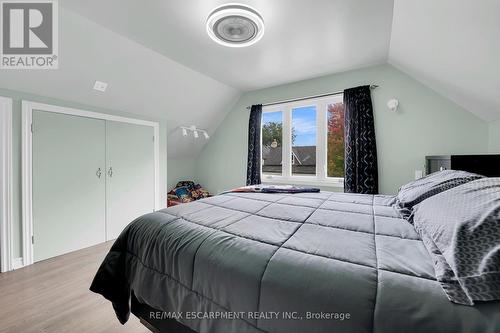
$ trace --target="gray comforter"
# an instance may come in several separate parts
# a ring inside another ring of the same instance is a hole
[[[155,308],[169,312],[181,312],[175,316],[181,323],[201,333],[230,332],[357,332],[500,332],[500,302],[479,303],[473,307],[450,303],[436,279],[432,261],[424,245],[411,224],[399,218],[390,205],[392,197],[321,192],[308,194],[284,194],[230,193],[170,208],[140,217],[126,228],[114,244],[95,277],[91,289],[110,299],[122,324],[128,319],[130,292],[134,293],[139,300]]]

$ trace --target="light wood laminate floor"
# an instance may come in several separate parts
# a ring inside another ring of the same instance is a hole
[[[144,333],[149,332],[145,327],[141,325],[136,317],[132,315],[126,325],[122,326],[116,318],[111,303],[98,294],[93,293],[88,289],[96,271],[110,247],[113,243],[109,242],[36,263],[30,266],[10,272],[0,274],[0,332],[9,332],[23,333],[40,332],[55,333],[62,332],[66,333],[93,332],[121,332]]]

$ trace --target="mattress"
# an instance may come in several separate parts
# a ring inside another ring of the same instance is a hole
[[[229,193],[169,208],[140,217],[127,226],[116,241],[100,267],[90,289],[101,294],[112,302],[118,318],[124,324],[130,312],[129,304],[132,291],[140,302],[165,312],[166,317],[173,317],[186,326],[200,333],[231,332],[243,333],[338,332],[500,332],[500,302],[483,302],[472,307],[451,303],[436,280],[432,260],[413,226],[399,217],[392,207],[393,197],[323,192],[292,194]]]

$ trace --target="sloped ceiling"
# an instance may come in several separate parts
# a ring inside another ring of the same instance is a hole
[[[206,141],[182,138],[177,126],[194,124],[212,134],[239,97],[242,92],[372,65],[389,62],[485,120],[500,119],[500,21],[495,17],[500,11],[500,2],[496,0],[442,0],[438,1],[374,0],[242,0],[260,11],[266,23],[266,34],[260,42],[248,48],[226,48],[211,41],[205,31],[205,16],[215,7],[229,1],[221,0],[85,0],[60,0],[60,69],[52,71],[0,71],[0,87],[28,92],[168,120],[168,158],[197,156]],[[109,82],[108,91],[104,94],[91,90],[95,80]]]
[[[500,119],[500,21],[497,17],[500,12],[500,0],[424,0],[418,1],[396,0],[311,0],[243,0],[242,2],[258,9],[266,22],[266,33],[260,42],[248,48],[236,49],[220,46],[209,39],[205,31],[206,15],[215,7],[229,1],[225,0],[151,0],[145,1],[123,0],[64,0],[63,5],[114,31],[193,69],[239,90],[247,91],[386,62],[390,63],[486,121]]]
[[[194,124],[201,128],[206,128],[211,135],[240,95],[240,91],[182,65],[164,56],[103,27],[73,12],[60,7],[59,33],[60,61],[58,70],[0,70],[0,87],[116,110],[167,120],[168,140],[168,157],[187,157],[196,156],[203,146],[205,140],[183,140],[176,128],[180,125],[189,125]],[[92,89],[95,80],[107,81],[110,85],[104,94]]]
[[[500,18],[500,0],[481,0],[477,1],[463,0],[421,0],[417,1],[395,0],[392,33],[388,62],[402,70],[466,109],[487,121],[500,119]]]
[[[245,48],[228,48],[213,42],[206,33],[205,24],[208,15],[215,6],[235,1],[221,0],[149,0],[145,1],[129,0],[62,0],[63,5],[95,21],[100,24],[166,56],[238,89],[247,91],[276,85],[385,62],[387,58],[392,20],[393,0],[241,0],[242,3],[255,7],[263,16],[266,28],[263,39],[256,44]]]

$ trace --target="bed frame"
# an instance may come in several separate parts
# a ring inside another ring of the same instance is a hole
[[[197,333],[174,319],[163,318],[161,319],[156,319],[150,315],[152,312],[157,313],[162,311],[149,306],[138,301],[134,294],[132,292],[131,303],[131,311],[135,316],[139,318],[140,322],[153,333]]]
[[[426,173],[429,174],[444,169],[460,170],[478,174],[488,177],[500,177],[500,154],[487,154],[485,155],[450,155],[426,156]]]
[[[463,170],[484,175],[488,177],[500,177],[500,154],[491,154],[487,155],[459,155],[437,156],[426,156],[427,174],[437,171],[441,168],[448,169]],[[198,333],[173,319],[166,318],[156,319],[150,315],[151,312],[160,313],[164,312],[139,302],[132,292],[131,308],[131,312],[140,319],[141,323],[154,333]]]

